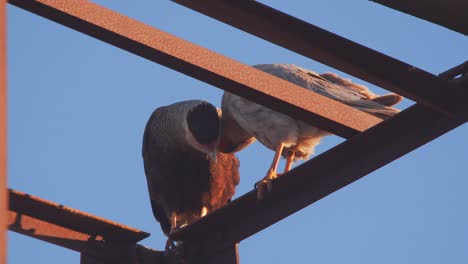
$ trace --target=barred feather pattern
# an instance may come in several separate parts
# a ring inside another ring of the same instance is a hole
[[[206,104],[207,102],[195,100],[176,103],[156,109],[148,120],[143,137],[142,153],[150,200],[154,216],[160,223],[162,229],[167,236],[171,228],[170,219],[172,212],[177,213],[178,224],[190,223],[199,218],[202,207],[205,206],[209,212],[215,210],[228,203],[234,194],[236,186],[239,182],[239,160],[232,154],[218,153],[216,163],[205,154],[194,148],[187,141],[186,134],[187,130],[184,126],[184,121],[189,110],[200,104]]]

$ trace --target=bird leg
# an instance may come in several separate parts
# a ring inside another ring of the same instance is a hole
[[[165,251],[165,256],[169,256],[177,254],[177,245],[173,239],[169,237],[167,241],[166,240]],[[176,231],[177,227],[177,216],[176,212],[172,212],[170,216],[170,221],[171,227],[169,233],[170,234],[174,233]]]
[[[283,174],[289,172],[291,168],[294,161],[295,155],[295,151],[292,151],[290,155],[287,158],[286,163]]]
[[[204,217],[208,212],[208,210],[206,206],[203,206],[201,210],[200,217]]]
[[[277,170],[278,165],[284,146],[283,144],[280,144],[276,149],[274,158],[266,176],[263,179],[258,185],[257,196],[257,200],[262,200],[264,197],[265,187],[265,183],[267,187],[267,191],[270,192],[272,188],[272,180],[278,177]]]
[[[171,228],[170,233],[171,233],[177,229],[177,214],[174,212],[172,212],[171,215]]]

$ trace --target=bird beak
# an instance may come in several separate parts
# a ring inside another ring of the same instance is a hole
[[[215,150],[213,150],[209,155],[214,162],[217,162],[217,151]]]
[[[215,163],[217,160],[218,146],[219,142],[216,142],[206,145],[206,151],[207,155],[210,157],[211,161],[212,159]]]

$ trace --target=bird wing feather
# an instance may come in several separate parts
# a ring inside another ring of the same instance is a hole
[[[357,84],[353,84],[350,80],[342,79],[336,75],[328,73],[321,75],[313,71],[309,70],[290,64],[261,64],[253,66],[256,68],[280,78],[312,91],[345,104],[352,107],[383,119],[390,117],[399,112],[397,109],[380,104],[371,100],[375,95],[367,89],[367,87]],[[335,79],[331,79],[330,76],[334,76]]]
[[[269,148],[274,150],[279,143],[284,143],[288,145],[297,140],[299,130],[297,121],[288,116],[248,100],[242,97],[226,92],[224,93],[223,108],[228,108],[230,113],[238,124],[263,144]]]
[[[148,190],[152,211],[155,218],[160,224],[161,228],[165,234],[169,233],[171,226],[169,219],[165,213],[166,211],[163,205],[158,198],[158,196],[154,188],[155,185],[154,180],[159,178],[157,169],[155,169],[153,161],[149,151],[151,139],[150,141],[151,126],[152,122],[150,122],[154,115],[152,115],[145,128],[143,137],[142,150],[142,154],[144,162],[144,167],[147,183]]]

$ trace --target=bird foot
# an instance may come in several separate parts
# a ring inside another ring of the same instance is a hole
[[[169,238],[168,239],[166,243],[164,255],[167,257],[175,259],[180,259],[183,257],[184,253],[183,243],[179,241],[174,241],[173,239]]]
[[[208,211],[207,207],[205,206],[203,206],[201,210],[200,217],[203,217],[207,215]]]
[[[263,200],[267,193],[270,193],[272,189],[273,185],[273,180],[282,175],[270,170],[269,170],[268,174],[260,181],[255,184],[255,186],[257,189],[257,200]]]

